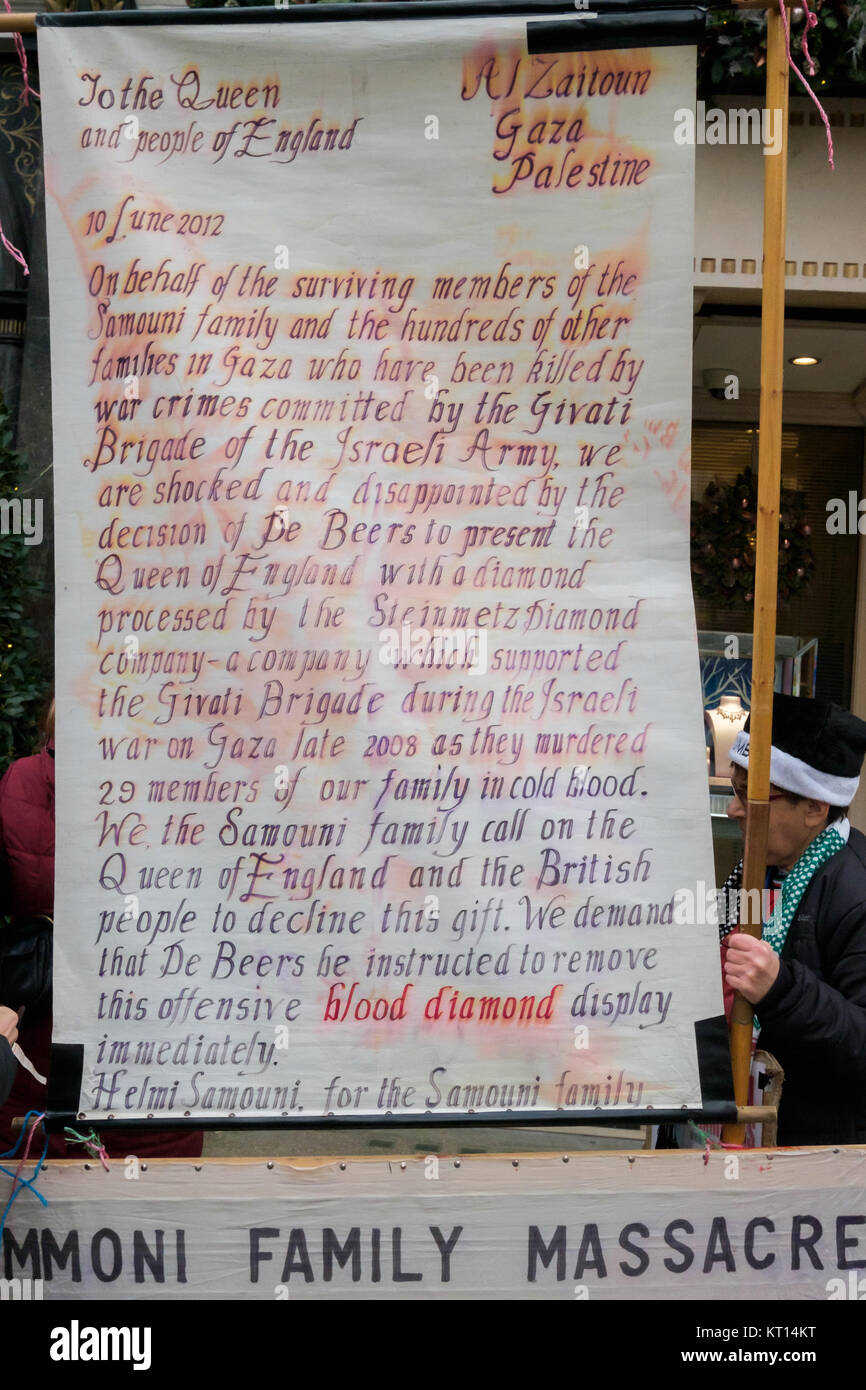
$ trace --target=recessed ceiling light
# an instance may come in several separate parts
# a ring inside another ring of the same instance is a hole
[[[809,366],[818,365],[822,359],[812,356],[803,355],[792,357],[789,361],[792,365],[801,366]]]

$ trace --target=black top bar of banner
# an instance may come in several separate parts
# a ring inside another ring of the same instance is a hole
[[[407,3],[373,3],[218,8],[122,10],[36,14],[36,27],[143,26],[264,23],[269,22],[305,23],[374,20],[408,20],[465,17],[557,17],[559,21],[548,25],[529,23],[529,51],[535,53],[623,47],[694,45],[702,32],[707,9],[720,7],[724,0],[711,0],[697,7],[692,0],[653,0],[649,8],[646,0],[588,0],[585,9],[557,0],[411,0]]]
[[[703,10],[692,9],[680,11],[664,10],[599,15],[596,20],[580,21],[573,18],[527,24],[527,49],[529,54],[595,51],[619,48],[635,48],[695,45],[703,34],[706,14]]]

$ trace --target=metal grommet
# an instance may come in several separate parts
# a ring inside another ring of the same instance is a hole
[[[460,1168],[461,1164],[459,1159],[455,1159],[454,1164],[455,1168]]]
[[[140,1171],[145,1172],[147,1171],[148,1166],[145,1162],[140,1165]]]
[[[84,1164],[84,1169],[85,1171],[89,1171],[91,1170],[91,1166],[88,1162]]]
[[[629,1155],[628,1158],[628,1162],[630,1163],[634,1163],[635,1161],[635,1156],[633,1155]]]
[[[147,1116],[147,1120],[152,1120],[156,1117],[151,1113],[150,1112]]]
[[[268,1161],[266,1166],[268,1170],[273,1170],[275,1166],[274,1162],[272,1161]]]
[[[191,1112],[187,1111],[184,1112],[184,1117],[188,1117],[187,1118],[191,1116]]]
[[[339,1166],[341,1171],[346,1171],[347,1167],[347,1163],[341,1162]]]
[[[199,1164],[198,1165],[194,1165],[194,1171],[198,1172],[202,1171],[202,1166],[203,1165]]]
[[[407,1168],[407,1164],[405,1161],[401,1161],[401,1162],[400,1166],[401,1170],[405,1170]]]
[[[568,1163],[569,1161],[569,1156],[567,1155],[562,1155],[562,1159],[563,1163]]]
[[[517,1159],[513,1159],[515,1160],[512,1160],[512,1165],[515,1169],[519,1167],[519,1162]]]

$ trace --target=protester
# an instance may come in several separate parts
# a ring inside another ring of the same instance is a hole
[[[787,1145],[866,1142],[866,837],[848,824],[847,809],[857,790],[866,747],[866,722],[830,702],[775,695],[772,718],[767,888],[777,887],[771,912],[765,917],[762,940],[734,930],[733,919],[722,927],[725,984],[754,1005],[761,1049],[775,1055],[785,1073],[779,1112],[778,1144]],[[730,750],[735,794],[727,814],[745,827],[750,733],[749,719]],[[734,902],[742,880],[742,860],[724,885]]]
[[[17,1062],[11,1049],[18,1036],[18,1015],[11,1009],[0,1006],[0,1106],[4,1103],[11,1089],[15,1077]]]
[[[0,781],[0,914],[8,914],[14,921],[34,916],[54,916],[55,781],[54,704],[52,700],[44,725],[44,741],[37,754],[13,761]],[[166,1157],[199,1157],[202,1147],[202,1131],[155,1130],[115,1131],[105,1129],[102,1134],[109,1156]],[[17,1137],[12,1128],[12,1120],[31,1111],[43,1112],[46,1104],[46,1088],[21,1065],[0,1113],[0,1153],[12,1147]],[[21,1022],[19,1046],[39,1074],[48,1076],[51,1056],[52,1018],[50,1003],[28,1008]],[[85,1157],[82,1146],[68,1147],[62,1136],[52,1134],[48,1150],[51,1157]],[[0,951],[3,927],[0,922]],[[74,904],[66,907],[74,912]]]

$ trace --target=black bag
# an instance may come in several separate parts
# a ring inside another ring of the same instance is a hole
[[[0,927],[0,1004],[17,1011],[26,1005],[29,1009],[48,1001],[51,991],[53,943],[53,922],[49,916],[32,916],[19,919],[10,926]]]

